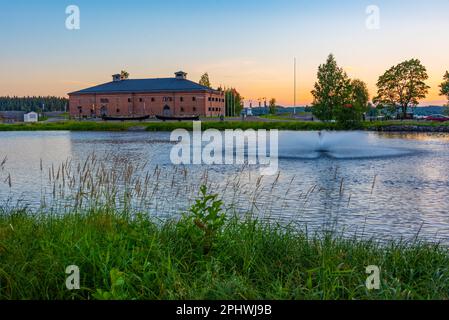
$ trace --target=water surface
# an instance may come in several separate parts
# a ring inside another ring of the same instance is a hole
[[[265,219],[294,223],[301,227],[307,226],[311,230],[330,226],[349,235],[356,233],[381,239],[392,238],[412,239],[417,235],[428,240],[449,242],[449,134],[385,134],[357,132],[325,133],[321,135],[316,132],[280,132],[280,176],[260,178],[257,166],[193,166],[173,167],[168,156],[173,145],[169,140],[170,133],[127,132],[123,133],[69,132],[0,132],[0,164],[6,156],[6,161],[0,169],[0,198],[2,206],[15,205],[19,200],[21,205],[38,208],[43,200],[48,204],[58,191],[53,186],[58,167],[69,159],[71,166],[75,167],[93,153],[100,164],[104,163],[109,169],[119,173],[132,167],[131,176],[146,177],[148,188],[145,201],[134,204],[140,209],[154,216],[169,217],[178,214],[187,208],[195,197],[201,184],[208,184],[212,190],[220,193],[224,199],[228,210],[235,210],[241,213],[250,212]],[[130,185],[142,188],[142,184],[124,176]],[[121,180],[117,182],[118,188],[127,184]]]

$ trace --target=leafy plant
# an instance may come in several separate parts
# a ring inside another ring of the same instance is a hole
[[[97,289],[97,292],[93,294],[93,297],[98,300],[123,300],[127,298],[126,294],[125,294],[123,289],[125,282],[124,273],[116,269],[111,269],[110,274],[111,287],[110,291],[105,291],[101,289]]]
[[[198,229],[202,232],[203,240],[203,246],[204,254],[208,254],[212,248],[213,243],[218,233],[224,225],[226,217],[222,210],[223,201],[219,200],[217,194],[207,194],[207,187],[203,185],[200,189],[200,197],[195,202],[190,209],[188,218],[193,224]]]

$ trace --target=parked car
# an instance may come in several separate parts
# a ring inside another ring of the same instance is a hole
[[[437,115],[432,115],[427,117],[426,120],[428,121],[441,122],[445,122],[449,121],[449,117],[439,114],[435,114]]]
[[[426,120],[428,117],[429,116],[421,115],[414,115],[414,119],[417,120]]]

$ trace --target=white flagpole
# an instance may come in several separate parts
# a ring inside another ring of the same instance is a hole
[[[296,84],[297,86],[296,79],[296,56],[294,59],[294,115],[296,115]]]

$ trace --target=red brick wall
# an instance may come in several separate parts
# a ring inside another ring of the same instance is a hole
[[[197,115],[209,117],[214,116],[224,115],[225,111],[224,94],[219,93],[191,92],[178,92],[174,93],[159,93],[117,94],[88,94],[70,95],[69,99],[70,113],[71,117],[91,117],[93,116],[100,117],[104,109],[108,116],[139,116],[148,115],[152,116],[164,114],[164,106],[170,107],[170,114],[175,116],[184,115]]]

